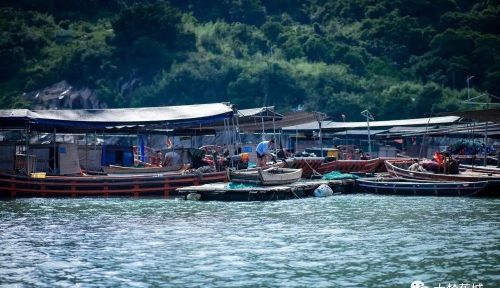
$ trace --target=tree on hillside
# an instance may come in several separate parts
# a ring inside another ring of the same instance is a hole
[[[119,56],[126,65],[132,69],[139,69],[141,73],[148,75],[152,75],[161,69],[169,66],[172,61],[171,53],[179,51],[184,52],[195,49],[195,41],[194,34],[184,31],[181,26],[182,15],[179,9],[171,7],[168,3],[161,1],[152,3],[139,3],[132,6],[121,11],[117,18],[112,24],[115,36],[112,42],[116,45]]]

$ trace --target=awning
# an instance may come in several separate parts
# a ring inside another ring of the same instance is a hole
[[[242,118],[247,117],[254,117],[261,118],[259,117],[270,118],[280,119],[284,116],[282,114],[275,112],[275,108],[274,106],[270,106],[268,107],[264,107],[245,109],[239,109],[237,112],[238,117]]]
[[[369,123],[370,127],[383,127],[406,126],[429,125],[436,125],[451,124],[457,122],[461,118],[456,116],[445,116],[441,117],[420,118],[412,119],[395,120],[381,121],[370,121]],[[354,129],[367,128],[367,121],[359,122],[342,122],[322,121],[322,130],[328,131],[329,130],[336,130],[338,131],[348,129]],[[284,127],[282,131],[288,131],[292,132],[296,130],[302,131],[315,130],[319,130],[319,126],[317,121],[295,126]]]
[[[13,128],[22,128],[29,124],[31,129],[39,131],[52,131],[55,127],[58,131],[65,132],[79,132],[97,130],[122,129],[152,129],[186,127],[194,127],[211,123],[232,117],[233,113],[232,107],[226,103],[208,104],[138,108],[101,109],[79,110],[38,110],[16,109],[0,110],[0,128],[6,129]]]
[[[275,119],[267,117],[261,118],[256,117],[251,119],[251,121],[241,121],[241,111],[243,110],[238,110],[236,115],[240,115],[238,119],[239,131],[242,132],[247,132],[251,133],[264,131],[271,132],[276,129],[277,130],[292,125],[296,125],[306,123],[313,121],[318,118],[317,113],[313,112],[306,112],[302,111],[294,112],[290,112],[282,114],[276,114],[281,116]],[[217,130],[223,130],[225,127],[223,123],[216,123],[208,127]]]
[[[445,115],[450,115],[459,116],[464,118],[478,121],[491,122],[500,123],[500,109],[487,109],[483,110],[478,110],[462,111],[446,113]]]

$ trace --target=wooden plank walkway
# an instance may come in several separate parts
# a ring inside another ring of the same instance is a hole
[[[313,191],[322,184],[330,186],[335,193],[350,193],[356,181],[350,180],[301,180],[292,184],[273,186],[252,186],[238,185],[234,183],[215,183],[198,186],[181,187],[177,189],[178,193],[188,200],[207,200],[230,201],[261,201],[280,200],[301,198],[313,196]]]

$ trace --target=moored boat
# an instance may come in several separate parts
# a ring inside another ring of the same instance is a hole
[[[228,181],[226,172],[213,172],[198,166],[196,171],[166,172],[162,169],[113,167],[119,170],[127,170],[125,174],[117,173],[113,175],[86,175],[84,171],[101,171],[103,167],[111,165],[130,166],[137,161],[153,164],[152,158],[158,160],[160,155],[152,155],[148,151],[149,133],[178,129],[183,131],[232,118],[235,110],[229,103],[213,103],[209,104],[134,108],[66,110],[38,110],[16,109],[0,110],[0,126],[6,130],[21,131],[13,141],[0,141],[0,154],[4,155],[0,169],[0,197],[91,196],[127,196],[160,195],[167,196],[178,187]],[[117,137],[134,135],[135,147],[130,144],[122,145],[118,139],[103,140],[108,133]],[[32,133],[49,133],[53,136],[43,141]],[[195,162],[194,157],[179,157],[179,163]],[[173,143],[167,141],[157,145],[159,150],[169,148]]]
[[[338,171],[344,173],[360,172],[365,173],[376,173],[385,172],[386,170],[384,163],[385,159],[391,159],[395,161],[403,161],[405,162],[409,160],[405,158],[373,158],[375,159],[361,160],[340,160],[328,162],[324,163],[318,167],[318,173],[323,174],[334,171]]]
[[[114,176],[98,175],[100,176],[47,176],[39,178],[0,172],[0,197],[6,198],[23,197],[42,197],[65,196],[73,197],[86,196],[140,196],[155,195],[168,196],[175,191],[179,187],[218,182],[227,182],[227,177],[226,172],[198,173],[189,173],[185,174],[172,172],[168,173]]]
[[[280,185],[293,183],[297,181],[301,178],[302,173],[302,169],[284,168],[280,168],[272,167],[265,169],[259,168],[240,170],[228,170],[228,177],[231,182],[244,183],[256,184],[261,185]]]
[[[305,178],[309,178],[314,175],[318,174],[317,170],[323,163],[325,158],[323,157],[293,157],[295,158],[290,158],[285,160],[286,166],[290,168],[298,169],[302,169],[302,177]]]
[[[459,174],[442,174],[425,171],[421,172],[417,171],[409,171],[410,162],[394,162],[386,159],[385,164],[387,171],[393,176],[406,178],[436,181],[459,181],[463,182],[486,181],[500,181],[500,174],[496,174],[485,172],[469,170],[470,169],[461,170]]]
[[[500,168],[491,165],[485,166],[470,165],[460,164],[460,168],[469,170],[473,171],[477,171],[487,173],[496,174],[500,174]]]
[[[285,160],[289,168],[299,168],[303,169],[303,178],[309,178],[317,173],[322,175],[334,171],[338,171],[344,173],[351,173],[355,172],[368,173],[374,173],[385,172],[386,168],[384,164],[384,160],[390,159],[394,161],[401,161],[406,162],[410,160],[403,158],[378,158],[366,160],[337,160],[326,162],[324,157],[296,157]]]
[[[437,182],[429,181],[407,180],[399,178],[382,179],[378,178],[360,178],[356,180],[359,187],[361,187],[366,193],[385,194],[391,194],[407,196],[479,196],[482,191],[487,187],[489,181],[465,182]]]
[[[177,165],[168,166],[160,167],[128,167],[116,165],[111,165],[103,167],[103,171],[107,174],[136,174],[155,173],[172,172],[176,171],[177,172],[181,172],[189,169],[190,165],[188,164],[181,164]]]

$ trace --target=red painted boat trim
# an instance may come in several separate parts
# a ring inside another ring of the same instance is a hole
[[[176,193],[176,188],[218,182],[228,182],[226,172],[220,172],[201,174],[164,174],[142,175],[126,177],[98,176],[80,176],[76,177],[54,176],[49,176],[45,178],[31,178],[26,176],[9,174],[0,172],[0,197],[37,197],[60,196],[132,196],[155,195],[162,195],[166,197],[172,193]]]

